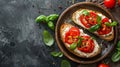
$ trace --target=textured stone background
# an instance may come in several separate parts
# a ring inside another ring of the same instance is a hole
[[[47,28],[49,27],[45,26],[47,25],[41,24],[40,25],[34,22],[35,18],[41,14],[48,15],[52,13],[56,13],[59,14],[66,8],[72,4],[71,0],[0,0],[0,67],[60,67],[60,64],[62,59],[66,59],[66,57],[60,58],[53,58],[50,54],[51,51],[59,51],[59,50],[56,43],[51,47],[47,47],[43,42],[42,37],[43,30],[46,29],[54,36],[54,32]],[[67,60],[71,62],[72,66],[74,66],[76,67],[77,64],[67,59]],[[83,1],[81,0],[77,0],[76,2]]]
[[[49,29],[45,24],[38,24],[34,21],[36,17],[42,14],[47,15],[54,13],[61,14],[62,11],[65,11],[63,10],[71,5],[72,5],[72,0],[0,0],[0,67],[60,67],[61,60],[64,59],[65,59],[71,62],[72,67],[74,67],[78,66],[78,64],[71,61],[66,58],[67,57],[59,58],[53,58],[50,54],[51,51],[59,51],[59,50],[55,41],[55,44],[51,47],[47,47],[43,42],[42,37],[43,30],[46,29],[54,36],[54,32]],[[111,10],[111,12],[114,16],[115,17],[120,17],[119,9],[117,10]],[[81,65],[80,63],[79,67],[96,67],[97,65],[97,63],[93,64],[87,65]],[[120,62],[116,63],[112,63],[111,60],[110,63],[111,67],[119,67]],[[76,2],[85,1],[83,0],[76,0]],[[108,59],[110,60],[110,57],[108,55]],[[91,0],[85,0],[88,1],[93,1]],[[115,16],[116,12],[118,15]],[[119,18],[116,19],[119,20]],[[101,0],[97,0],[99,1]]]

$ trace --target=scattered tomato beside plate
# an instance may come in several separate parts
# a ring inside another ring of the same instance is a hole
[[[120,7],[120,0],[118,0],[118,4]]]
[[[104,0],[104,5],[108,8],[114,8],[115,4],[116,4],[116,0]]]
[[[104,63],[101,63],[97,66],[100,67],[111,67],[109,65]]]

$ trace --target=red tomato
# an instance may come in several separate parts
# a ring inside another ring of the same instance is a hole
[[[102,63],[97,66],[99,67],[111,67],[107,64]]]
[[[91,53],[94,49],[94,41],[89,37],[91,36],[82,36],[83,40],[82,39],[82,44],[81,44],[79,48],[78,46],[78,50],[79,50],[86,53]]]
[[[102,35],[110,33],[112,31],[112,27],[106,26],[105,23],[110,21],[109,20],[108,18],[104,18],[103,20],[102,18],[102,24],[101,28],[97,31],[99,35]]]
[[[108,8],[113,8],[115,6],[116,0],[104,0],[104,5]]]
[[[118,0],[118,4],[120,7],[120,0]]]
[[[104,18],[103,20],[102,18],[102,22],[105,22],[103,23],[108,22],[109,22],[109,19],[108,18]]]
[[[71,27],[69,31],[67,33],[66,31],[65,38],[65,42],[69,44],[72,44],[73,42],[77,42],[78,38],[78,37],[80,34],[80,32],[78,28],[76,27]]]
[[[92,12],[90,12],[90,15],[85,16],[84,14],[80,16],[80,20],[83,25],[87,28],[89,28],[94,25],[97,24],[97,17],[96,13]]]

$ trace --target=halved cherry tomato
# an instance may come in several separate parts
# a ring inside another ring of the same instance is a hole
[[[91,13],[88,15],[84,15],[83,13],[80,17],[80,20],[83,25],[87,28],[89,28],[94,25],[97,24],[97,14],[93,12],[89,12]]]
[[[105,25],[106,22],[109,22],[109,19],[108,18],[104,18],[103,20],[102,18],[102,24],[101,28],[97,31],[99,35],[102,35],[110,33],[112,29],[112,27],[108,26]]]
[[[94,46],[95,46],[93,41],[90,36],[84,36],[80,37],[83,38],[82,43],[78,49],[79,50],[86,53],[90,53],[94,50]]]
[[[72,44],[73,42],[77,42],[78,38],[78,37],[80,34],[80,32],[78,28],[76,27],[71,27],[69,31],[67,33],[66,31],[65,38],[65,43]]]

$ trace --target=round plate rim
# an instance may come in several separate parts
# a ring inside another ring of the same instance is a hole
[[[112,49],[103,56],[96,60],[91,62],[87,62],[86,60],[86,62],[82,62],[74,59],[75,58],[71,58],[67,53],[65,53],[60,44],[57,33],[58,32],[57,28],[58,30],[58,26],[60,19],[61,21],[61,18],[66,12],[74,7],[79,6],[77,5],[88,4],[86,5],[90,4],[88,5],[93,5],[103,10],[108,13],[113,20],[115,20],[115,19],[112,15],[108,10],[104,8],[100,5],[90,2],[81,2],[74,4],[69,7],[63,11],[61,15],[60,15],[56,24],[55,33],[55,38],[58,46],[61,51],[61,53],[62,51],[64,55],[69,59],[75,62],[83,64],[89,64],[94,63],[100,61],[106,57],[107,57],[109,53],[113,50],[117,41],[117,25],[115,28],[115,36],[116,38],[114,40],[114,46],[110,48]]]

